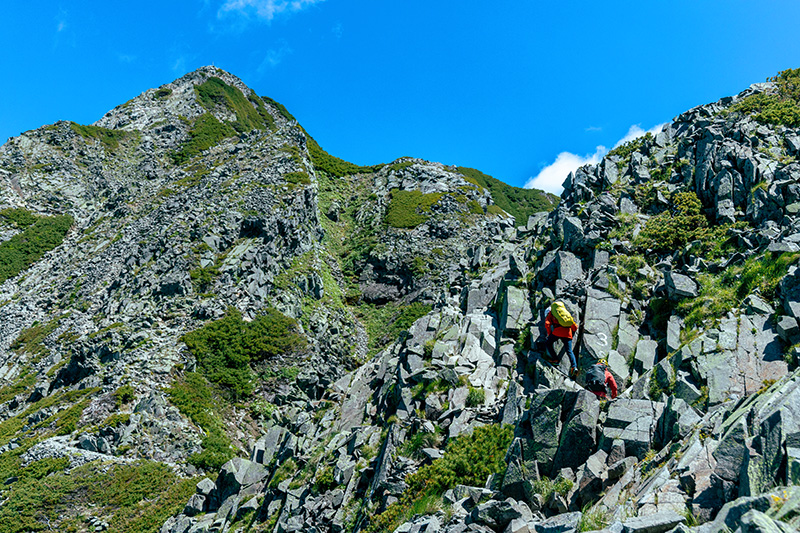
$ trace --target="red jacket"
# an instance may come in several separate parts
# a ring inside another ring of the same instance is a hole
[[[605,382],[606,386],[610,389],[612,399],[616,399],[618,392],[618,387],[616,382],[613,376],[606,367],[605,372]],[[603,392],[595,391],[592,391],[597,397],[605,399],[607,395]]]
[[[577,331],[577,324],[575,323],[569,327],[565,327],[561,326],[551,312],[548,312],[545,321],[545,327],[549,336],[552,329],[552,334],[558,337],[572,339],[574,331]]]

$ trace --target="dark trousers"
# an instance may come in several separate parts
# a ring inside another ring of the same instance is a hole
[[[553,360],[560,360],[555,350],[554,345],[557,339],[564,343],[570,361],[571,367],[577,367],[576,359],[572,349],[572,339],[559,337],[551,333],[547,336],[546,344],[547,350]]]

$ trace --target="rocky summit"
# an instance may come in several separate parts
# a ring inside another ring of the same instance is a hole
[[[733,96],[686,111],[658,133],[632,140],[566,177],[562,198],[512,187],[477,170],[404,157],[386,164],[360,167],[327,153],[280,103],[258,94],[228,72],[207,66],[116,107],[91,126],[59,121],[8,140],[0,153],[0,532],[259,532],[538,533],[586,531],[632,532],[786,532],[800,529],[800,125],[800,70],[786,70]],[[566,355],[555,366],[545,362],[545,316],[556,299],[564,303],[579,325],[573,343],[580,371],[572,380]],[[586,388],[586,371],[601,358],[619,386],[619,397],[601,400]]]

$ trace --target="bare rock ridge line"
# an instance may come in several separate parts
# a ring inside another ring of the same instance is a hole
[[[205,67],[117,106],[90,127],[65,121],[20,134],[0,148],[0,477],[0,530],[215,532],[462,532],[531,533],[585,531],[639,532],[794,531],[800,526],[800,374],[797,370],[800,336],[800,70],[787,70],[734,96],[687,111],[662,130],[612,150],[601,162],[570,173],[560,200],[537,191],[512,188],[476,170],[404,157],[387,164],[359,167],[326,153],[282,105],[253,91],[232,74]],[[581,326],[574,347],[582,370],[603,358],[620,386],[620,397],[603,403],[584,388],[584,374],[571,381],[566,356],[556,368],[544,362],[544,318],[555,299],[563,301]]]

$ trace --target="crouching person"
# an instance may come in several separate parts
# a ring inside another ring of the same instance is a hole
[[[612,400],[617,397],[618,389],[616,381],[608,369],[606,359],[600,359],[587,370],[585,379],[586,383],[586,388],[593,393],[599,398],[603,400],[607,399],[607,393],[610,390]]]

